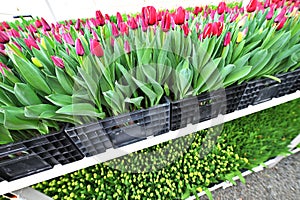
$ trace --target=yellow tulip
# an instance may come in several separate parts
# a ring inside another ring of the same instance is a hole
[[[46,47],[45,39],[43,38],[41,38],[41,45],[46,51],[47,49],[47,45]]]
[[[42,67],[43,65],[39,59],[35,57],[32,57],[31,59],[34,65],[38,67]]]
[[[243,40],[243,36],[244,36],[242,32],[239,32],[237,38],[236,42],[239,43]]]

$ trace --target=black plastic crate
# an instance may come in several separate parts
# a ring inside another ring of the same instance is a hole
[[[33,138],[32,139],[0,146],[0,171],[1,177],[8,181],[10,181],[43,171],[48,169],[53,168],[54,165],[61,164],[63,165],[69,163],[79,160],[83,158],[83,156],[73,143],[68,139],[62,129],[62,131],[41,136]]]
[[[248,82],[246,88],[239,105],[237,109],[240,110],[246,108],[250,105],[255,105],[263,102],[268,101],[275,97],[279,97],[296,92],[292,89],[295,87],[296,82],[298,79],[300,70],[295,70],[297,71],[289,72],[277,75],[275,76],[281,80],[281,82],[279,82],[269,78],[264,78]]]
[[[299,82],[300,74],[300,69],[297,69],[297,70],[278,75],[277,77],[281,79],[281,83],[280,84],[278,93],[276,96],[276,97],[280,97],[285,95],[293,93],[300,88],[297,86],[297,82]]]
[[[130,144],[145,139],[150,136],[154,136],[168,132],[170,123],[170,102],[164,97],[162,104],[153,107],[119,115],[117,116],[105,118],[96,122],[75,127],[70,127],[65,130],[67,134],[81,151],[87,157],[99,154],[104,152],[111,147],[115,148]]]
[[[70,137],[70,138],[83,154],[87,157],[101,153],[105,152],[106,150],[107,149],[112,147],[112,144],[110,140],[105,132],[101,123],[102,122],[93,122],[95,123],[84,124],[84,125],[72,127],[70,126],[65,129],[66,134]]]
[[[107,118],[101,121],[103,128],[110,139],[114,147],[119,147],[143,140],[150,136],[154,136],[162,134],[168,132],[170,129],[170,104],[167,98],[163,98],[161,104],[151,107],[147,109],[143,109],[136,111],[119,115],[117,116]]]
[[[244,84],[230,86],[230,87],[225,88],[226,98],[226,114],[231,113],[237,110],[240,103],[245,90],[247,85],[246,83],[242,83]]]
[[[208,120],[216,117],[220,114],[224,114],[226,109],[226,94],[223,88],[219,90],[202,94],[195,97],[191,97],[171,102],[171,130],[177,130],[185,127],[189,124],[194,124]]]

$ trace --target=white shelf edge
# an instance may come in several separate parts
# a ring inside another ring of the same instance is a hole
[[[86,157],[78,161],[64,165],[56,165],[51,169],[35,174],[22,178],[10,182],[4,181],[0,182],[0,195],[4,194],[8,192],[15,191],[27,187],[31,185],[76,171],[80,169],[95,165],[99,163],[103,162],[132,153],[164,142],[184,136],[194,132],[212,127],[244,116],[282,104],[295,99],[300,98],[300,91],[278,98],[273,98],[272,100],[268,101],[252,106],[247,107],[247,108],[224,115],[220,115],[216,118],[193,125],[190,124],[186,127],[179,130],[173,131],[154,137],[153,136],[141,141],[116,149],[109,149],[105,152],[91,157]]]

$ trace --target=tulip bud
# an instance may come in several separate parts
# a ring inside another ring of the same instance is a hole
[[[201,11],[202,13],[203,8],[201,7],[196,6],[193,12],[193,14],[197,16]]]
[[[212,20],[214,20],[214,18],[216,11],[214,10],[212,10],[210,14]]]
[[[80,39],[78,37],[75,42],[75,44],[76,54],[80,56],[83,56],[85,52],[84,53],[84,49]]]
[[[74,41],[70,33],[63,33],[62,36],[64,40],[66,43],[71,45],[74,46]]]
[[[81,20],[79,19],[78,18],[74,27],[77,31],[80,29],[81,25]]]
[[[35,22],[35,26],[38,28],[42,27],[42,24],[40,20],[36,20]]]
[[[267,15],[266,14],[266,19],[269,20],[273,18],[274,12],[274,8],[272,7],[270,7],[270,9]]]
[[[224,13],[220,15],[219,20],[220,22],[224,22]]]
[[[222,33],[224,25],[222,22],[216,22],[218,27],[218,31],[217,36],[220,36]]]
[[[116,15],[117,19],[117,24],[121,23],[122,21],[123,23],[123,19],[122,16],[118,11]]]
[[[55,56],[51,56],[51,58],[53,62],[57,67],[64,68],[64,64],[63,60],[59,57]]]
[[[279,22],[277,27],[276,30],[278,30],[282,29],[282,28],[284,25],[287,19],[286,17],[283,17],[280,22]]]
[[[171,18],[169,13],[167,12],[165,12],[162,18],[162,26],[161,24],[162,29],[164,32],[168,32],[170,28],[171,24]]]
[[[95,39],[91,39],[90,42],[90,49],[92,54],[98,57],[102,57],[104,54],[103,49],[99,41]]]
[[[6,29],[10,29],[11,28],[9,24],[7,22],[3,21],[2,23],[2,27],[3,25]]]
[[[120,32],[122,33],[123,36],[124,34],[128,35],[129,33],[128,25],[124,22],[122,22],[118,24],[120,28]]]
[[[239,32],[237,38],[236,42],[239,43],[243,40],[243,33],[241,32]]]
[[[148,24],[151,25],[152,25],[156,24],[157,20],[157,14],[156,10],[153,6],[149,6],[147,7],[149,11],[149,13]]]
[[[111,23],[112,28],[112,32],[114,36],[114,37],[118,37],[119,36],[119,32],[118,29],[114,23]]]
[[[181,6],[176,9],[174,18],[175,24],[180,25],[182,25],[184,23],[185,19],[185,11],[186,13],[185,8],[184,10]]]
[[[231,40],[231,33],[229,32],[227,32],[224,39],[224,46],[226,46],[230,44]]]
[[[130,53],[130,51],[131,51],[129,42],[126,40],[124,44],[124,48],[126,53]]]
[[[270,5],[270,0],[266,0],[264,4],[264,8],[268,8]]]
[[[286,12],[286,7],[284,7],[281,11],[276,17],[274,20],[275,23],[279,23],[284,17]]]
[[[218,24],[215,22],[213,22],[211,26],[211,31],[212,35],[218,35]]]
[[[57,39],[55,40],[61,44],[62,44],[62,36],[59,34],[53,34],[55,39]]]
[[[182,25],[182,28],[184,32],[185,37],[187,37],[190,31],[189,26],[188,28],[188,23],[184,23],[186,24]]]
[[[110,21],[110,16],[107,14],[105,14],[105,19],[108,21]]]
[[[218,5],[217,11],[219,15],[223,14],[225,10],[226,6],[226,3],[224,2],[220,2]]]
[[[248,12],[254,12],[256,10],[258,2],[256,1],[258,0],[250,0],[249,4],[246,6],[247,13]]]
[[[130,18],[132,19],[128,20],[128,22],[127,22],[130,28],[133,29],[133,30],[138,28],[138,26],[137,22],[135,18]]]
[[[38,67],[42,67],[43,65],[39,59],[35,57],[31,57],[31,59],[34,65]]]
[[[5,32],[4,31],[0,31],[0,43],[5,44],[9,42],[9,38]]]
[[[28,47],[31,51],[33,46],[35,48],[39,50],[40,50],[40,49],[36,42],[32,37],[27,37],[29,38],[25,38],[24,41],[27,47]]]
[[[41,20],[44,32],[45,31],[50,31],[51,29],[51,28],[47,22],[44,18],[41,18]]]
[[[210,36],[212,32],[212,25],[213,24],[209,23],[205,25],[207,26],[204,27],[203,34],[203,39],[205,39],[205,38]]]
[[[5,50],[5,45],[1,43],[0,44],[0,50]]]

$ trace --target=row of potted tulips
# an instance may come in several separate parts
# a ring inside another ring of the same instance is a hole
[[[44,134],[54,129],[58,130],[61,123],[82,124],[120,114],[152,107],[161,103],[167,95],[172,101],[185,98],[265,76],[276,79],[273,75],[299,68],[299,1],[267,1],[263,3],[253,0],[244,8],[236,6],[230,9],[223,1],[214,9],[210,7],[196,7],[190,11],[180,7],[172,12],[168,10],[157,11],[153,6],[144,7],[139,14],[127,16],[125,21],[121,14],[117,13],[115,22],[98,10],[94,18],[50,24],[43,18],[34,21],[2,22],[0,26],[0,50],[1,80],[0,84],[1,124],[0,144],[8,143],[19,137],[31,134]]]

